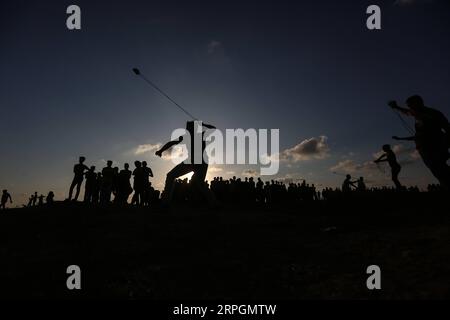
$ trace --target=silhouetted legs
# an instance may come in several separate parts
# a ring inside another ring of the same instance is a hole
[[[425,165],[429,168],[431,172],[439,182],[443,188],[450,189],[450,169],[447,163],[447,156],[443,154],[434,153],[426,152],[419,150],[419,152],[423,160]]]
[[[75,202],[78,198],[83,180],[83,177],[74,177],[74,178],[71,184],[69,192],[69,196],[68,201],[72,200],[73,189],[74,189],[76,185],[76,193],[74,198]]]
[[[104,183],[102,186],[102,188],[100,194],[100,200],[101,204],[106,204],[110,203],[111,199],[112,188],[112,184]]]
[[[173,198],[174,184],[175,179],[186,174],[191,172],[194,171],[194,165],[190,164],[181,163],[176,166],[168,173],[166,177],[165,186],[163,194],[163,201],[166,202],[171,202],[172,198]]]
[[[400,172],[401,168],[399,167],[395,168],[392,168],[391,171],[392,177],[392,181],[393,181],[395,185],[398,190],[402,189],[402,186],[398,178],[398,176]]]
[[[195,165],[191,164],[181,163],[176,166],[167,174],[164,191],[163,201],[167,203],[172,201],[174,189],[174,182],[177,178],[193,171],[194,173],[191,179],[191,185],[194,192],[199,192],[207,200],[209,204],[215,204],[215,198],[211,191],[204,185],[204,181],[207,173],[208,168],[208,164],[197,164]]]

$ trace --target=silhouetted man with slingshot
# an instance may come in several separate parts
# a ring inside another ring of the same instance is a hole
[[[400,165],[397,161],[396,156],[391,148],[392,147],[388,144],[382,146],[382,148],[385,153],[381,155],[378,159],[374,160],[375,163],[386,162],[388,163],[391,169],[391,174],[392,180],[398,190],[402,189],[402,186],[398,178],[398,176],[401,170],[401,166]]]
[[[430,170],[444,188],[450,189],[450,169],[447,164],[449,157],[448,149],[450,145],[450,126],[447,118],[439,111],[425,106],[423,100],[420,96],[416,95],[407,99],[406,103],[408,108],[399,107],[395,101],[389,102],[389,106],[405,115],[414,117],[415,121],[415,135],[401,138],[393,135],[393,139],[397,140],[414,141],[416,145],[416,148],[425,164]]]
[[[180,136],[177,140],[170,141],[163,146],[160,150],[156,151],[156,155],[161,157],[163,152],[180,143],[185,141],[188,151],[188,158],[184,161],[176,166],[167,174],[163,194],[163,202],[166,203],[171,202],[173,195],[175,179],[188,173],[193,172],[193,175],[191,179],[191,185],[194,189],[194,191],[200,192],[211,206],[216,202],[213,195],[208,188],[205,187],[204,182],[208,168],[208,160],[205,151],[206,146],[205,137],[206,132],[202,128],[211,129],[215,129],[215,127],[208,124],[204,124],[200,121],[188,121],[186,125],[186,133],[184,136]],[[201,142],[201,146],[197,145]]]
[[[210,190],[204,186],[204,182],[208,168],[208,162],[205,151],[206,143],[204,138],[205,132],[202,128],[211,129],[216,129],[214,126],[202,123],[188,111],[174,100],[145,76],[139,69],[133,67],[133,72],[167,99],[180,110],[193,120],[186,123],[186,132],[185,136],[181,136],[176,140],[171,141],[165,144],[161,149],[156,152],[157,156],[161,157],[163,152],[184,141],[188,146],[188,159],[177,165],[167,174],[165,186],[163,193],[163,202],[168,204],[172,199],[175,179],[190,172],[194,172],[190,184],[206,198],[210,205],[216,204],[214,196]]]

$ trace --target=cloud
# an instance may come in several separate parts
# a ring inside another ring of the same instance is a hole
[[[166,160],[170,160],[177,163],[181,162],[187,158],[188,156],[188,152],[186,146],[187,145],[175,145],[169,150],[168,150],[162,155],[162,159]]]
[[[314,159],[324,159],[329,156],[329,148],[327,144],[327,136],[320,136],[318,138],[314,137],[304,140],[293,147],[282,151],[280,155],[280,159],[285,161],[292,162],[296,162]]]
[[[150,152],[156,152],[161,146],[161,144],[159,143],[157,144],[146,144],[140,145],[136,148],[135,153],[135,155],[139,155]]]
[[[357,163],[353,160],[349,159],[338,162],[339,163],[334,166],[329,169],[330,171],[338,173],[350,173],[363,172],[363,171],[367,173],[376,170],[378,170],[376,165],[375,163],[371,161],[367,161],[362,163]]]
[[[209,167],[208,170],[209,173],[215,173],[222,172],[223,170],[222,168],[216,167]]]

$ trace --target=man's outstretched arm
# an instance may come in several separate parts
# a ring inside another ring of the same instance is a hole
[[[410,110],[406,108],[399,107],[396,101],[391,101],[387,103],[392,109],[397,110],[408,116],[412,115]]]
[[[157,150],[155,154],[160,157],[162,156],[162,153],[169,149],[173,146],[180,143],[183,139],[183,138],[181,135],[178,140],[174,140],[167,143],[159,150],[158,151]]]
[[[387,161],[387,159],[383,159],[388,155],[384,154],[382,155],[377,159],[373,161],[376,163],[386,161]]]

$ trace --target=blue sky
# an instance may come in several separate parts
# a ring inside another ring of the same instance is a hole
[[[155,172],[154,184],[161,187],[166,173],[173,165],[170,161],[156,158],[150,153],[136,154],[138,146],[166,142],[174,128],[184,127],[186,117],[134,75],[130,68],[137,66],[177,101],[203,120],[222,128],[280,128],[280,149],[298,155],[281,162],[280,178],[303,178],[320,185],[339,185],[342,177],[332,174],[336,170],[351,172],[354,176],[365,175],[373,184],[390,183],[384,174],[366,164],[384,143],[393,143],[391,135],[408,135],[399,121],[385,103],[392,98],[402,102],[412,94],[420,93],[428,105],[450,116],[450,44],[450,4],[446,1],[418,1],[411,1],[163,1],[76,1],[82,11],[82,31],[68,31],[65,25],[67,1],[3,1],[0,10],[0,34],[2,41],[0,56],[0,106],[1,110],[0,143],[2,150],[0,161],[0,186],[10,190],[19,203],[32,192],[46,193],[52,189],[61,200],[65,195],[72,178],[71,169],[79,155],[87,156],[87,164],[101,168],[106,160],[111,159],[121,166],[136,159],[148,161]],[[406,163],[402,174],[407,184],[424,184],[435,181],[413,152],[411,145],[397,146],[401,160]],[[366,7],[376,2],[382,9],[382,31],[370,31],[365,28]],[[226,166],[213,170],[222,176],[239,175],[253,168]],[[304,149],[321,140],[317,154],[304,155]]]

